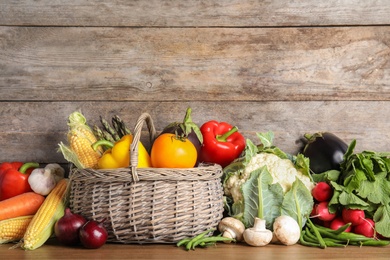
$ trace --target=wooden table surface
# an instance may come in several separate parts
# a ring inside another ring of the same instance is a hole
[[[203,249],[199,248],[194,251],[187,251],[172,244],[123,245],[121,244],[107,244],[99,249],[85,249],[81,247],[66,247],[58,244],[55,239],[51,239],[43,246],[33,251],[25,251],[19,248],[15,249],[9,249],[13,244],[0,245],[0,251],[1,259],[168,259],[172,260],[179,259],[221,259],[225,260],[234,259],[290,259],[288,260],[298,259],[389,259],[390,253],[390,246],[384,247],[359,247],[351,246],[344,248],[330,248],[322,249],[302,246],[300,245],[287,246],[277,245],[270,245],[263,247],[251,247],[244,244],[226,244],[220,243],[213,247]]]

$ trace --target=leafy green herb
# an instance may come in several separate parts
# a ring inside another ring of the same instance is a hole
[[[390,237],[390,153],[381,152],[365,151],[358,153],[354,153],[354,149],[357,141],[353,140],[349,146],[345,154],[338,177],[335,179],[338,173],[332,172],[327,172],[321,175],[315,177],[315,181],[327,180],[331,180],[331,184],[334,189],[334,193],[329,203],[329,208],[330,212],[336,212],[339,206],[355,209],[361,209],[365,211],[366,215],[372,217],[376,224],[375,225],[377,232],[387,237]]]
[[[340,173],[340,171],[336,170],[330,170],[323,173],[318,174],[314,174],[312,175],[313,181],[317,183],[318,182],[324,181],[327,182],[333,181],[335,182],[339,179]]]
[[[390,224],[389,226],[390,220],[390,205],[388,204],[384,205],[382,205],[377,208],[373,217],[373,221],[375,222],[375,227],[378,232],[383,235],[387,237],[389,237],[390,231]]]

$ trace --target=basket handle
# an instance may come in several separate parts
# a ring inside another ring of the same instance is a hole
[[[139,181],[138,175],[136,170],[138,165],[138,145],[140,141],[142,130],[144,123],[145,122],[148,128],[150,140],[151,145],[152,144],[156,136],[156,132],[154,124],[150,114],[146,113],[142,113],[138,119],[134,128],[134,134],[132,143],[130,147],[130,165],[132,176],[134,181]]]

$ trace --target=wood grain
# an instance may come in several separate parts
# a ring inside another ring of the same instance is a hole
[[[70,113],[76,110],[82,111],[91,126],[100,125],[99,120],[100,115],[109,120],[115,114],[119,115],[132,130],[141,113],[146,112],[151,114],[157,131],[161,131],[169,123],[182,120],[188,105],[192,108],[192,120],[199,125],[209,120],[214,119],[235,124],[243,135],[258,144],[257,132],[273,131],[275,135],[275,144],[285,151],[291,153],[298,152],[302,144],[300,140],[305,133],[312,133],[320,131],[331,131],[348,143],[354,139],[358,140],[356,151],[367,150],[386,151],[390,150],[389,132],[390,126],[390,121],[386,119],[390,110],[390,102],[366,101],[344,101],[276,102],[252,102],[248,101],[212,102],[193,101],[188,102],[87,102],[4,102],[0,108],[1,113],[0,130],[0,144],[6,147],[5,152],[0,153],[0,161],[6,161],[11,159],[46,162],[56,162],[65,163],[62,155],[56,152],[58,143],[62,141],[66,142],[67,118]],[[148,134],[145,127],[142,139],[147,146]]]
[[[368,1],[351,0],[347,1],[330,0],[326,1],[307,0],[291,1],[212,0],[204,1],[197,0],[193,1],[167,0],[130,1],[118,0],[82,0],[69,2],[48,0],[37,1],[29,0],[22,0],[18,1],[8,1],[0,3],[0,25],[49,26],[120,26],[173,27],[223,27],[286,26],[317,26],[340,25],[374,25],[389,24],[390,3],[386,0]]]
[[[46,244],[38,249],[31,251],[25,251],[19,248],[9,250],[12,244],[0,245],[0,252],[4,259],[18,259],[22,258],[27,259],[127,259],[130,255],[132,259],[168,259],[166,260],[186,259],[190,260],[205,259],[248,260],[249,259],[279,259],[283,260],[294,259],[320,260],[335,259],[387,259],[390,252],[390,247],[372,247],[366,246],[360,247],[352,246],[348,246],[344,248],[331,248],[321,249],[313,247],[307,247],[299,245],[286,246],[278,245],[268,245],[264,247],[254,247],[248,246],[243,243],[233,243],[229,244],[219,243],[215,246],[207,248],[198,248],[193,251],[188,251],[171,244],[121,245],[123,244],[106,244],[102,247],[96,250],[90,250],[84,249],[80,246],[72,247],[63,246],[58,244],[55,239],[50,239]]]
[[[274,131],[275,137],[274,144],[289,153],[297,153],[301,147],[303,134],[329,130],[348,143],[357,139],[357,150],[390,151],[390,15],[390,1],[331,0],[327,1],[307,0],[296,1],[210,0],[181,1],[177,0],[82,0],[74,1],[44,0],[1,1],[0,9],[0,161],[36,161],[43,164],[54,162],[69,166],[57,149],[60,141],[66,142],[67,118],[72,111],[79,110],[86,116],[90,125],[99,124],[99,116],[109,119],[113,115],[119,115],[132,130],[141,112],[150,112],[158,132],[169,123],[182,120],[187,107],[192,107],[192,120],[199,125],[211,119],[235,124],[246,137],[258,144],[257,132]],[[204,258],[243,259],[266,258],[289,259],[389,259],[389,247],[347,247],[342,249],[271,245],[260,249],[239,244],[220,244],[215,247],[188,252],[171,245],[130,245],[108,244],[95,251],[64,247],[51,238],[42,248],[33,251],[9,250],[10,245],[0,245],[0,255],[6,259],[121,259],[126,258],[147,259],[200,259]],[[142,140],[149,148],[148,134],[144,128]]]
[[[387,120],[390,103],[390,33],[389,20],[390,2],[383,0],[366,2],[358,1],[327,1],[321,4],[314,0],[296,1],[174,1],[80,1],[74,2],[21,0],[0,3],[0,144],[3,149],[0,160],[28,160],[65,163],[61,155],[56,152],[57,144],[65,139],[67,115],[80,108],[94,124],[100,116],[108,117],[119,113],[131,126],[142,112],[149,112],[155,120],[156,127],[160,130],[168,123],[181,120],[187,107],[193,107],[193,120],[200,124],[211,118],[236,124],[246,137],[256,141],[256,132],[272,130],[275,134],[275,143],[287,152],[296,153],[300,147],[299,139],[305,132],[332,131],[347,141],[358,139],[358,149],[388,150],[390,145]]]
[[[390,27],[304,28],[118,28],[9,27],[0,27],[0,100],[73,101],[95,100],[128,101],[211,101],[289,101],[338,100],[390,100]]]

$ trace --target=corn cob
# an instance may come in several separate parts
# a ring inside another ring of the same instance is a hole
[[[25,232],[27,228],[33,217],[33,215],[26,215],[28,216],[23,216],[12,218],[0,221],[0,244],[3,244],[11,242],[18,241],[23,238]]]
[[[41,246],[53,235],[55,223],[64,215],[65,208],[67,207],[68,199],[68,179],[65,178],[58,182],[54,188],[49,194],[42,205],[34,216],[29,225],[23,237],[21,247],[27,250],[33,250]]]
[[[76,111],[72,113],[69,117],[68,123],[69,129],[67,136],[69,146],[68,146],[61,142],[59,145],[59,149],[62,153],[65,159],[70,162],[74,164],[77,168],[81,169],[86,168],[97,168],[97,163],[103,152],[102,148],[99,148],[96,152],[92,149],[91,145],[97,141],[97,139],[92,130],[88,125],[85,117],[81,113]]]

